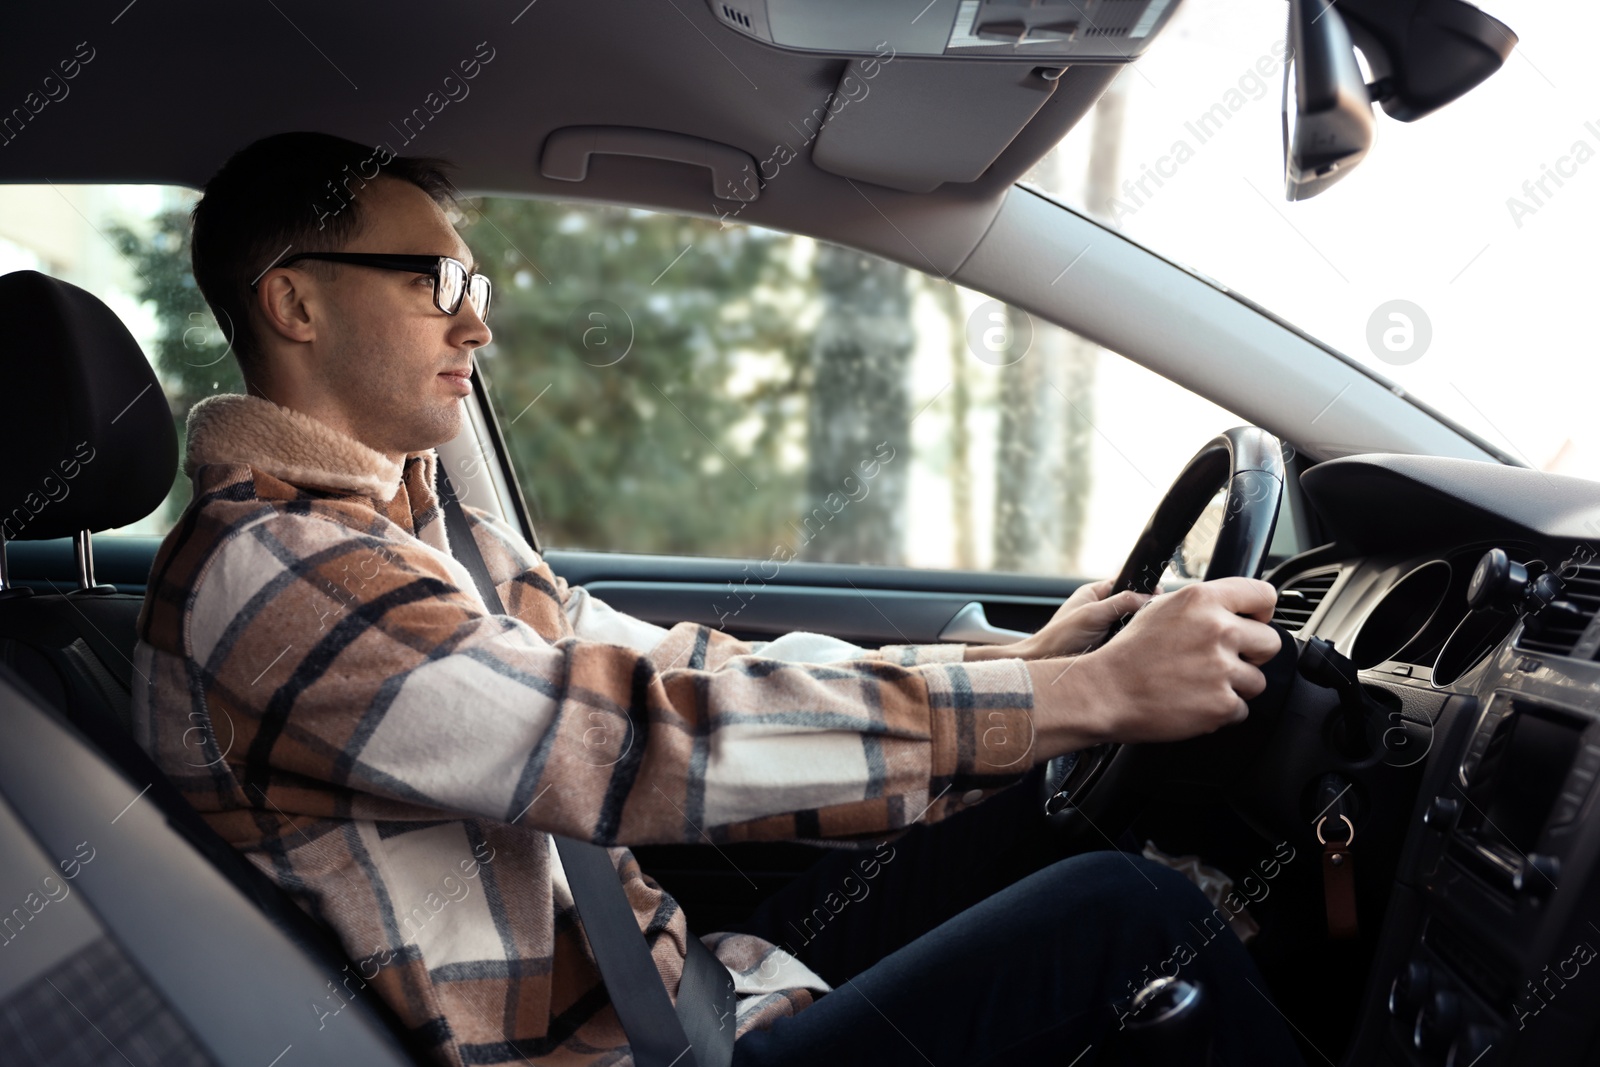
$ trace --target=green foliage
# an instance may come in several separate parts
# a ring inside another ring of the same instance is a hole
[[[807,331],[795,321],[815,296],[808,269],[795,263],[795,238],[754,229],[622,208],[576,207],[522,199],[486,198],[470,206],[463,235],[496,285],[491,321],[496,340],[482,360],[512,457],[547,545],[624,551],[767,557],[789,520],[803,510]],[[768,369],[762,377],[750,377],[752,365]]]

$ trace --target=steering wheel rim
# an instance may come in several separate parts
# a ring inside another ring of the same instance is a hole
[[[1284,476],[1282,448],[1277,438],[1257,426],[1240,426],[1221,433],[1201,447],[1185,465],[1155,509],[1113,585],[1113,591],[1153,592],[1170,560],[1219,490],[1226,488],[1224,513],[1203,581],[1228,576],[1260,577],[1280,509]],[[1108,743],[1048,760],[1041,781],[1041,795],[1046,818],[1060,825],[1068,821],[1081,799],[1095,784],[1122,746]],[[1108,631],[1108,641],[1122,628],[1122,620]]]

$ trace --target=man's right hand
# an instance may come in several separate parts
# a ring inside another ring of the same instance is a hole
[[[1155,742],[1183,740],[1241,721],[1249,714],[1246,702],[1264,690],[1267,681],[1259,668],[1280,651],[1281,638],[1268,624],[1278,595],[1269,582],[1230,576],[1187,586],[1152,598],[1114,638],[1096,650],[1072,658],[1029,661],[1027,665],[1034,685],[1034,721],[1038,761],[1102,742]]]

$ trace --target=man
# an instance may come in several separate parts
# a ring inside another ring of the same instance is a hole
[[[1265,681],[1258,667],[1278,650],[1269,584],[1234,578],[1155,597],[1114,642],[1075,657],[1146,599],[1097,585],[1077,593],[1038,635],[1003,649],[949,645],[862,649],[816,635],[792,634],[759,648],[696,624],[664,629],[624,615],[561,580],[508,524],[469,508],[472,529],[508,615],[489,614],[466,569],[452,557],[435,490],[435,446],[456,436],[475,350],[488,343],[487,292],[445,211],[448,185],[433,161],[391,157],[324,134],[281,134],[243,149],[209,182],[194,215],[194,276],[220,322],[229,323],[249,394],[208,398],[190,413],[186,463],[195,498],[160,550],[139,626],[137,716],[142,742],[221,834],[338,933],[353,963],[345,993],[371,983],[445,1063],[626,1063],[626,1041],[595,967],[549,834],[606,844],[803,839],[879,845],[835,854],[741,930],[705,938],[736,979],[738,1064],[909,1062],[936,1048],[941,1063],[999,1062],[1103,1042],[1116,1021],[1113,1003],[1210,909],[1196,889],[1170,871],[1118,852],[1057,862],[1028,841],[1020,789],[982,806],[1042,760],[1102,741],[1175,741],[1240,720]],[[1241,945],[1224,937],[1189,969],[1213,989],[1225,1062],[1294,1062],[1293,1046],[1241,978],[1255,974]],[[621,846],[610,853],[668,991],[676,994],[689,928],[685,916]],[[836,922],[798,946],[780,925],[843,873],[874,883]],[[311,1006],[328,1026],[343,1000]]]

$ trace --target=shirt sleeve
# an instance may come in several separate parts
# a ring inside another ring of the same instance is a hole
[[[240,738],[228,760],[244,792],[295,781],[324,783],[412,806],[485,816],[610,845],[671,842],[873,837],[949,814],[1019,780],[1031,765],[1033,692],[1021,660],[900,662],[884,656],[806,664],[762,657],[708,627],[680,624],[649,650],[574,635],[550,642],[519,617],[488,614],[460,562],[423,544],[377,538],[315,516],[276,513],[253,523],[223,547],[196,585],[187,647],[213,695],[240,708]]]

